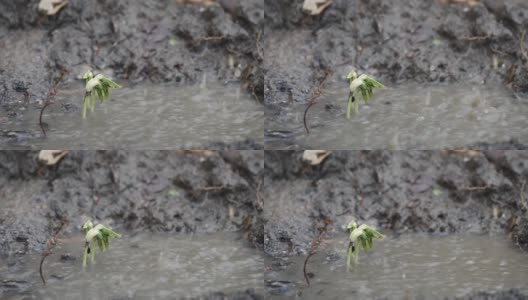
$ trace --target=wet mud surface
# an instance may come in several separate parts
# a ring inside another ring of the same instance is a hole
[[[37,299],[136,299],[153,298],[158,299],[190,297],[221,291],[225,293],[236,293],[247,289],[262,294],[263,289],[262,254],[259,250],[248,246],[246,241],[237,233],[220,232],[192,235],[164,233],[137,233],[121,231],[122,237],[111,242],[111,249],[102,253],[97,252],[94,262],[88,259],[88,265],[83,269],[80,253],[83,253],[84,241],[81,235],[61,237],[52,254],[48,257],[43,265],[43,276],[46,280],[45,287],[38,272],[41,255],[37,253],[26,255],[22,264],[6,266],[5,260],[0,257],[0,270],[4,280],[27,282],[27,289],[17,294],[16,290],[10,293],[7,289],[0,287],[3,298],[12,300],[32,298]]]
[[[394,236],[410,233],[420,233],[443,236],[458,233],[468,233],[506,236],[521,251],[528,251],[526,213],[528,209],[526,199],[528,172],[526,161],[527,157],[524,151],[490,151],[455,152],[441,151],[335,151],[320,165],[312,166],[302,160],[302,151],[265,151],[264,194],[266,200],[264,250],[267,256],[266,270],[279,272],[288,266],[287,261],[281,258],[307,255],[312,242],[318,235],[325,222],[332,222],[326,233],[326,237],[331,238],[344,233],[343,226],[353,219],[366,223]],[[269,295],[284,296],[298,288],[294,282],[269,281],[265,283]],[[474,299],[486,299],[484,294],[477,294]],[[525,296],[513,297],[512,299],[525,299]],[[500,296],[490,298],[501,300]]]
[[[0,132],[0,149],[78,149],[89,150],[125,148],[129,150],[141,149],[201,149],[232,148],[241,150],[250,149],[262,149],[262,135],[264,123],[263,106],[241,91],[238,86],[228,88],[222,85],[207,84],[196,86],[174,87],[170,84],[159,84],[149,85],[142,83],[131,88],[127,87],[113,92],[113,98],[106,103],[98,104],[93,113],[89,113],[85,119],[81,118],[82,112],[68,113],[80,99],[72,95],[55,95],[55,104],[47,107],[41,118],[45,124],[45,133],[37,121],[40,115],[40,110],[27,110],[21,113],[20,118],[5,121]],[[211,141],[218,140],[220,136],[225,145],[212,145]],[[4,112],[0,106],[0,115]],[[250,143],[243,143],[244,139]]]
[[[528,293],[525,277],[528,273],[527,255],[509,242],[506,237],[472,234],[454,234],[443,236],[429,236],[425,234],[406,234],[394,237],[389,232],[384,238],[375,242],[374,251],[361,252],[358,263],[352,263],[349,272],[346,266],[346,251],[348,244],[348,234],[337,235],[331,239],[326,238],[321,244],[316,254],[311,257],[306,269],[310,279],[310,286],[307,286],[303,274],[304,256],[282,258],[286,270],[278,272],[270,271],[266,273],[266,279],[280,281],[284,280],[294,282],[299,288],[297,296],[303,299],[345,299],[351,297],[359,299],[440,299],[460,297],[482,290],[490,292],[502,292],[509,289],[517,289],[523,293]]]
[[[185,3],[188,1],[163,1],[153,0],[136,2],[116,1],[109,3],[102,1],[89,2],[72,0],[55,16],[47,16],[37,11],[38,0],[0,1],[0,83],[0,103],[9,113],[0,117],[0,125],[3,118],[16,118],[22,109],[39,109],[47,99],[48,93],[58,81],[57,94],[69,89],[82,88],[81,77],[86,70],[93,69],[119,81],[131,84],[147,80],[154,83],[169,82],[177,86],[199,84],[205,76],[211,81],[229,84],[238,84],[261,103],[263,96],[262,47],[260,42],[264,17],[263,2],[259,0],[238,1],[222,0],[207,6]],[[76,106],[82,107],[82,96]]]
[[[476,5],[447,4],[441,0],[425,2],[417,0],[405,1],[378,0],[374,1],[352,0],[337,0],[320,15],[311,17],[302,12],[302,1],[265,0],[266,21],[263,42],[266,50],[264,95],[267,115],[276,120],[288,120],[287,108],[293,105],[308,103],[319,82],[324,78],[327,70],[332,72],[324,87],[346,89],[346,76],[351,69],[371,75],[390,86],[406,83],[427,83],[440,85],[454,83],[473,85],[502,84],[510,88],[516,94],[528,93],[527,67],[528,59],[525,49],[528,45],[524,32],[528,22],[528,3],[519,0],[495,1],[477,1]],[[267,132],[268,135],[281,134],[280,132]]]
[[[182,234],[217,232],[240,232],[241,238],[248,240],[248,244],[262,248],[263,234],[263,224],[261,217],[263,206],[260,190],[262,183],[263,161],[263,151],[180,152],[170,151],[72,151],[56,166],[45,166],[37,161],[38,151],[1,151],[0,156],[0,196],[3,200],[0,204],[0,255],[9,260],[8,266],[14,267],[23,260],[26,254],[43,252],[49,239],[60,225],[61,220],[66,219],[70,222],[63,230],[64,235],[78,234],[84,220],[90,218],[116,229],[128,232],[167,232],[175,235]],[[23,289],[25,284],[4,282],[0,286],[10,289]],[[237,299],[252,299],[250,294],[242,293]]]
[[[366,105],[362,103],[360,111],[347,120],[343,99],[347,99],[348,91],[325,89],[325,93],[320,96],[318,105],[313,106],[308,115],[307,122],[310,132],[306,133],[302,120],[307,105],[303,104],[292,105],[282,109],[290,116],[281,122],[274,122],[273,118],[267,117],[267,129],[270,134],[274,129],[292,132],[286,136],[266,134],[266,149],[343,149],[350,150],[389,149],[393,150],[432,149],[472,149],[481,141],[486,141],[499,149],[508,149],[503,141],[518,141],[522,145],[528,143],[525,127],[528,123],[528,106],[525,99],[513,97],[510,91],[500,86],[458,86],[454,84],[447,86],[415,86],[403,85],[396,88],[388,88],[379,91],[377,98]]]

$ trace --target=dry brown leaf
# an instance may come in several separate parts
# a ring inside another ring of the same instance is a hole
[[[327,157],[331,154],[331,151],[327,150],[305,150],[303,154],[303,160],[307,161],[312,165],[318,165]]]
[[[54,165],[64,157],[69,151],[67,150],[42,150],[39,152],[38,159],[43,162],[47,165]]]
[[[308,12],[312,15],[318,15],[322,13],[325,9],[333,3],[333,0],[305,0],[303,4],[303,10]]]

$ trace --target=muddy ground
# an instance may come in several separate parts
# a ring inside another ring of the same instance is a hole
[[[39,109],[47,98],[48,93],[55,83],[61,81],[57,88],[58,93],[78,90],[82,93],[81,75],[90,68],[114,78],[127,85],[146,80],[154,82],[171,82],[176,85],[200,84],[205,74],[208,80],[240,85],[261,102],[263,101],[263,72],[261,67],[263,52],[260,42],[264,17],[263,2],[259,0],[220,0],[209,6],[190,4],[177,5],[175,1],[152,0],[144,1],[93,1],[71,0],[58,14],[51,16],[39,13],[37,7],[39,0],[24,0],[18,1],[0,0],[0,103],[7,112],[2,118],[19,118],[24,108]],[[66,104],[65,112],[72,112],[83,106],[82,101]]]
[[[509,86],[515,94],[528,93],[528,40],[521,41],[528,24],[528,4],[521,0],[507,0],[503,1],[483,0],[476,5],[447,4],[441,0],[432,1],[410,0],[335,0],[331,6],[319,16],[309,16],[301,11],[303,0],[286,1],[282,0],[265,0],[266,23],[263,41],[266,55],[264,66],[265,71],[264,96],[267,115],[279,120],[286,120],[283,108],[296,103],[308,103],[315,88],[325,75],[325,69],[334,73],[326,80],[325,87],[347,87],[345,77],[351,69],[374,76],[390,86],[406,83],[420,83],[443,84],[458,82],[472,85],[501,84]]]
[[[72,151],[56,166],[45,166],[37,161],[38,151],[0,151],[0,238],[0,255],[9,260],[9,269],[16,270],[18,264],[22,263],[26,254],[44,252],[47,241],[53,234],[64,218],[70,222],[60,234],[66,237],[79,234],[83,222],[90,218],[123,232],[168,232],[178,234],[225,231],[241,231],[241,236],[257,247],[262,248],[263,234],[263,223],[261,217],[263,206],[260,190],[262,183],[263,161],[263,151],[231,151],[215,152],[208,155],[201,153],[185,153],[174,151]],[[257,296],[251,293],[242,293],[238,299]],[[0,296],[4,290],[0,274]],[[27,289],[27,285],[19,284],[21,289]]]
[[[302,151],[265,151],[264,196],[266,200],[265,219],[264,251],[268,256],[267,269],[281,270],[285,263],[280,257],[307,254],[313,241],[318,235],[326,220],[333,222],[327,232],[327,238],[343,232],[342,226],[355,219],[376,227],[391,235],[396,235],[413,232],[441,235],[470,232],[479,234],[506,235],[524,251],[528,251],[528,185],[528,153],[524,151],[445,152],[441,151],[334,151],[321,165],[312,166],[302,161]],[[281,282],[266,282],[268,292],[274,295],[289,294],[297,288],[295,283]],[[482,294],[470,299],[486,299]],[[342,256],[341,252],[332,255]]]

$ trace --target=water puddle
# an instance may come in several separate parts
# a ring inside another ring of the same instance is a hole
[[[293,105],[286,107],[280,116],[268,116],[266,139],[266,149],[439,149],[465,146],[480,142],[495,143],[504,142],[514,139],[523,144],[528,144],[528,133],[525,129],[528,125],[528,99],[518,99],[502,87],[489,88],[485,87],[458,86],[426,87],[407,86],[394,89],[390,88],[379,92],[368,105],[361,103],[358,114],[352,116],[350,120],[346,119],[346,105],[347,93],[346,89],[338,91],[325,90],[318,103],[309,110],[308,121],[311,132],[307,136],[303,126],[303,116],[306,105]]]
[[[305,285],[303,274],[304,257],[287,258],[291,264],[285,271],[270,271],[265,276],[266,281],[290,282],[297,285],[302,299],[370,299],[374,298],[403,299],[426,299],[462,296],[472,292],[485,291],[490,292],[515,288],[528,293],[528,254],[522,252],[508,240],[496,237],[470,235],[442,237],[431,237],[415,235],[409,235],[398,238],[386,238],[376,243],[373,251],[368,253],[361,252],[358,265],[353,268],[350,273],[346,273],[346,257],[347,237],[331,242],[310,259],[307,270],[314,273],[310,288]],[[332,259],[324,253],[344,253],[337,258]],[[276,299],[294,296],[287,292]],[[278,289],[272,289],[271,293],[277,293]]]
[[[4,269],[2,279],[8,279],[28,282],[29,288],[26,292],[15,294],[7,294],[7,299],[128,299],[177,298],[183,296],[198,296],[213,292],[236,292],[251,288],[262,292],[263,273],[262,272],[263,258],[256,249],[249,248],[245,242],[239,238],[240,234],[228,233],[216,233],[212,234],[191,236],[177,235],[141,235],[113,240],[109,251],[102,253],[96,252],[96,264],[83,271],[81,257],[84,245],[82,239],[62,241],[61,248],[55,250],[54,254],[46,259],[44,269],[47,280],[47,287],[43,287],[38,270],[41,255],[32,255],[27,257],[26,264],[23,268],[6,274],[7,267],[5,262],[0,261],[0,270]],[[70,253],[75,256],[76,260],[61,260],[61,254]]]
[[[66,113],[60,108],[62,103],[77,103],[82,110],[83,91],[66,95],[59,93],[55,100],[56,104],[49,107],[46,111],[43,120],[49,124],[48,138],[43,138],[38,124],[39,110],[31,108],[20,120],[2,124],[3,140],[7,140],[2,149],[25,149],[29,148],[42,149],[103,149],[114,148],[141,149],[185,149],[217,142],[232,143],[250,139],[263,144],[262,134],[264,123],[263,106],[236,86],[225,86],[209,84],[206,89],[198,86],[182,87],[175,87],[168,85],[142,85],[113,91],[111,100],[101,105],[97,104],[94,113],[89,113],[86,119],[82,119],[80,110]]]

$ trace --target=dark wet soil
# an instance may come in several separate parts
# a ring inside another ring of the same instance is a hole
[[[352,68],[373,76],[390,86],[406,83],[432,83],[436,84],[465,83],[469,85],[505,84],[516,93],[528,93],[528,57],[526,51],[528,40],[522,40],[528,24],[528,5],[525,1],[513,0],[500,1],[484,0],[473,6],[446,3],[440,0],[434,1],[407,0],[403,1],[379,0],[374,1],[356,0],[335,0],[329,8],[319,16],[308,16],[302,12],[302,1],[265,0],[266,21],[263,42],[266,50],[264,95],[267,114],[278,120],[288,119],[282,108],[298,103],[307,103],[319,82],[324,78],[326,69],[333,73],[324,86],[329,87],[347,86],[345,77]]]
[[[229,151],[205,153],[198,152],[158,151],[71,151],[57,166],[45,166],[37,161],[38,151],[0,151],[0,189],[1,199],[0,234],[3,238],[0,244],[0,253],[4,255],[23,254],[43,251],[46,241],[63,218],[71,223],[62,231],[65,235],[78,232],[84,219],[92,218],[118,229],[133,231],[143,231],[185,233],[243,230],[252,243],[259,244],[262,230],[254,227],[262,208],[262,201],[257,195],[262,179],[263,151]]]
[[[70,221],[60,234],[65,237],[78,235],[84,220],[93,219],[123,232],[168,232],[176,234],[227,231],[239,231],[241,236],[257,247],[262,248],[263,234],[263,222],[261,218],[263,203],[260,195],[263,167],[263,151],[224,151],[194,152],[172,151],[72,151],[56,166],[46,166],[37,161],[37,151],[0,151],[0,206],[0,255],[9,260],[8,267],[14,270],[27,253],[44,252],[48,240],[60,225],[62,219]],[[251,290],[234,295],[210,294],[206,299],[218,299],[225,296],[231,299],[262,299]],[[10,293],[24,290],[24,282],[4,282],[0,280],[0,295],[4,290]]]
[[[262,248],[263,234],[263,200],[260,195],[263,178],[263,151],[71,151],[56,166],[46,166],[37,160],[38,151],[0,151],[0,255],[8,261],[7,267],[12,273],[22,264],[27,253],[43,253],[49,240],[54,234],[63,219],[69,221],[60,234],[59,239],[77,236],[85,219],[90,219],[106,224],[120,232],[168,232],[176,235],[209,232],[240,231],[240,238],[248,240],[248,244]],[[24,281],[4,280],[0,273],[0,294],[23,292],[30,285]],[[205,299],[263,299],[254,291],[250,290],[230,295],[219,293],[204,295]]]
[[[280,270],[288,264],[281,257],[307,254],[313,241],[318,235],[325,222],[333,222],[326,234],[327,238],[345,232],[341,227],[354,218],[380,229],[387,234],[396,235],[414,232],[442,235],[457,233],[471,233],[497,235],[507,235],[515,245],[528,252],[527,202],[526,198],[528,174],[527,155],[525,151],[491,151],[454,152],[442,151],[335,151],[320,165],[312,166],[302,161],[302,151],[265,151],[264,196],[266,200],[264,250],[268,257],[266,264],[267,270]],[[266,282],[268,293],[275,295],[285,295],[296,289],[296,284],[285,282]],[[487,299],[482,293],[471,299]],[[510,299],[526,299],[521,296]],[[499,296],[488,299],[503,299]]]
[[[222,0],[207,6],[176,1],[92,1],[73,0],[56,15],[48,16],[37,11],[38,0],[22,0],[18,1],[0,1],[0,104],[10,113],[0,118],[14,118],[29,105],[32,110],[41,107],[55,83],[61,81],[57,88],[58,93],[82,88],[80,77],[90,68],[128,84],[148,80],[152,82],[170,82],[178,86],[200,83],[206,75],[208,81],[216,81],[228,84],[238,84],[261,102],[263,98],[263,72],[261,66],[263,59],[261,40],[264,17],[263,2],[259,0]],[[82,106],[81,101],[76,106]]]

